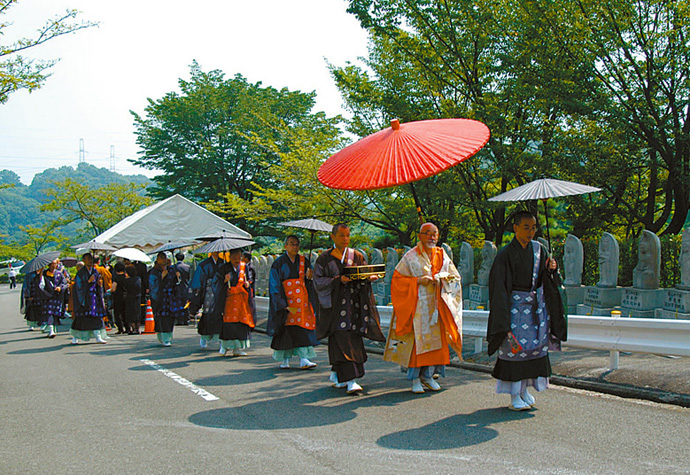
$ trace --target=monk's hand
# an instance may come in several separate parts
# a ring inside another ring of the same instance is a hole
[[[422,285],[429,285],[434,282],[434,278],[433,277],[428,275],[423,275],[425,276],[418,277],[417,282]]]
[[[348,283],[352,280],[350,278],[345,275],[341,275],[340,278],[341,282],[344,283]]]
[[[295,307],[287,307],[287,310],[293,315],[297,313],[298,309]]]
[[[228,282],[230,279],[230,275],[229,273],[225,275],[224,282]]]
[[[370,277],[369,275],[369,280],[373,282],[374,281],[378,280],[379,278],[379,276],[377,275],[371,275]]]
[[[162,271],[162,275],[161,273],[163,279],[167,276],[168,272],[166,268],[165,270]]]
[[[89,278],[89,281],[87,282],[92,283],[95,281],[96,277],[97,276],[93,275]]]
[[[307,279],[313,279],[313,273],[312,269],[307,269],[306,276]]]

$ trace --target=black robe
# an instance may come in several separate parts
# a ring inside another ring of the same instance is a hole
[[[489,280],[489,290],[490,310],[487,333],[489,355],[495,353],[503,342],[511,328],[511,295],[513,291],[530,291],[532,287],[532,279],[534,260],[531,243],[525,248],[514,238],[510,243],[502,248],[498,253],[491,268]],[[536,288],[544,285],[544,296],[550,319],[551,335],[561,341],[567,340],[567,324],[563,304],[559,290],[561,284],[559,272],[547,269],[548,254],[542,245],[540,251],[540,266],[537,277]],[[538,359],[526,361],[505,361],[498,358],[492,375],[500,380],[515,381],[542,376],[547,377],[552,373],[549,359],[547,355]]]
[[[105,328],[103,318],[106,314],[103,298],[103,291],[102,286],[98,284],[94,285],[88,281],[94,276],[96,282],[102,278],[94,266],[91,270],[87,266],[83,266],[77,273],[75,277],[74,294],[74,303],[73,322],[71,328],[78,331],[88,331],[99,330]]]
[[[219,258],[215,263],[212,256],[199,263],[189,287],[192,296],[190,311],[194,314],[203,306],[203,314],[198,324],[198,334],[203,335],[209,335],[220,334],[223,322],[222,317],[224,309],[227,287],[224,281],[224,269],[225,261]]]
[[[380,329],[380,320],[370,282],[366,281],[353,281],[343,284],[340,278],[344,269],[342,262],[334,257],[331,249],[321,253],[314,266],[314,283],[319,299],[319,308],[317,316],[317,339],[328,337],[329,360],[340,383],[364,376],[364,363],[368,359],[363,341],[363,337],[382,342],[386,340]],[[363,256],[355,251],[352,265],[366,265]]]
[[[226,341],[238,340],[243,341],[250,340],[252,328],[247,324],[240,322],[223,322],[223,316],[224,307],[221,312],[221,324],[220,339]],[[230,275],[229,281],[224,283],[223,290],[225,297],[230,286],[237,286],[239,279],[239,270],[234,268],[232,264],[228,262],[222,268],[223,281],[226,275]],[[251,291],[248,290],[248,303],[250,310],[253,306],[254,300]],[[245,280],[246,278],[246,264],[245,266]],[[225,298],[222,303],[225,305]]]
[[[277,350],[287,350],[301,347],[314,346],[318,344],[315,331],[293,325],[284,326],[288,315],[287,304],[287,298],[282,284],[286,280],[299,278],[300,256],[296,256],[295,261],[291,261],[286,252],[275,260],[270,270],[269,283],[269,316],[267,326],[267,333],[272,336],[271,348]],[[311,305],[315,312],[318,308],[318,300],[311,280],[306,278],[307,270],[312,267],[309,261],[305,256],[305,284]]]

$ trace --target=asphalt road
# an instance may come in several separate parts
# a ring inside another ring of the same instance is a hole
[[[0,474],[175,474],[179,473],[272,474],[338,473],[347,474],[479,474],[512,473],[564,474],[585,473],[690,473],[690,409],[604,395],[555,386],[537,396],[537,410],[519,413],[506,410],[507,396],[494,394],[494,381],[485,374],[450,368],[439,392],[414,395],[399,370],[373,354],[366,363],[365,394],[351,397],[329,385],[326,347],[317,348],[316,370],[279,370],[270,357],[269,339],[256,333],[248,357],[219,357],[216,348],[200,351],[194,327],[177,327],[172,348],[158,346],[155,335],[113,336],[105,346],[93,342],[71,346],[66,326],[55,340],[27,330],[18,311],[18,292],[3,286],[0,290]]]

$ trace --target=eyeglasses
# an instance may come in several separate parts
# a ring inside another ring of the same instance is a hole
[[[428,232],[419,233],[426,235],[430,237],[438,237],[439,233],[437,232],[432,232],[426,231]]]

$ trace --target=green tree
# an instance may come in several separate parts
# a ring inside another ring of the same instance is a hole
[[[205,203],[211,211],[246,220],[248,226],[254,234],[267,235],[276,234],[276,224],[282,221],[316,216],[329,221],[363,222],[392,234],[402,243],[409,243],[412,230],[400,225],[398,219],[409,206],[400,206],[396,209],[394,203],[407,199],[388,192],[354,192],[327,188],[317,180],[317,171],[322,162],[346,143],[337,125],[340,118],[326,118],[322,112],[313,115],[297,126],[290,127],[285,124],[272,124],[281,139],[274,142],[272,133],[269,138],[253,137],[261,147],[271,150],[279,159],[268,168],[267,172],[272,178],[270,186],[262,186],[253,182],[249,190],[249,198],[245,199],[229,193],[222,200]]]
[[[401,2],[388,2],[384,0],[351,0],[349,9],[371,33],[370,54],[364,61],[367,71],[352,65],[331,70],[354,118],[350,130],[359,135],[372,132],[366,128],[371,125],[381,127],[383,122],[396,117],[404,121],[438,118],[466,117],[482,121],[490,127],[492,135],[488,145],[474,157],[446,172],[415,185],[427,215],[438,223],[444,239],[449,233],[464,230],[464,240],[479,234],[500,244],[505,227],[505,206],[486,203],[489,197],[543,175],[557,174],[554,165],[543,157],[538,145],[549,140],[554,126],[563,116],[562,109],[547,98],[541,83],[529,80],[530,69],[534,67],[525,51],[521,25],[513,14],[507,1],[495,0],[464,0],[442,1],[408,0]],[[566,89],[569,82],[567,64],[563,64],[564,72],[554,79]],[[409,196],[408,187],[399,192]]]
[[[61,225],[60,220],[53,220],[48,222],[43,226],[39,227],[29,226],[20,226],[20,229],[25,233],[26,237],[24,246],[30,249],[32,257],[36,256],[44,251],[48,247],[53,247],[58,248],[65,244],[68,239],[57,230]]]
[[[562,101],[570,116],[561,139],[553,143],[552,154],[554,161],[567,168],[580,170],[584,176],[606,177],[597,181],[607,190],[607,201],[602,207],[603,215],[623,227],[628,235],[639,226],[661,234],[678,233],[684,226],[690,205],[690,118],[687,111],[690,98],[690,2],[683,0],[564,0],[515,0],[513,6],[532,35],[546,39],[558,52],[558,57],[568,62],[576,72],[573,76],[578,94],[566,98],[563,92],[551,88],[555,100]]]
[[[75,10],[67,10],[66,12],[49,20],[37,30],[34,36],[19,39],[7,44],[0,44],[0,104],[6,102],[10,94],[22,89],[32,91],[41,87],[49,75],[50,68],[55,64],[57,60],[36,60],[21,56],[23,52],[41,45],[58,37],[97,25],[96,23],[85,21],[77,21],[79,12]],[[18,0],[0,0],[0,38],[4,38],[12,22],[1,19]]]
[[[112,183],[104,186],[92,188],[85,184],[69,179],[59,182],[52,182],[53,186],[46,191],[49,201],[41,206],[41,210],[54,212],[58,214],[54,224],[57,227],[76,222],[84,222],[85,232],[91,239],[133,213],[152,203],[152,199],[142,195],[146,185],[131,183],[122,184]]]
[[[163,172],[152,179],[156,185],[148,191],[154,196],[166,197],[174,193],[180,193],[195,201],[212,201],[231,195],[247,200],[252,183],[265,188],[274,184],[268,169],[279,161],[276,151],[284,150],[279,131],[271,124],[281,124],[289,128],[307,120],[314,103],[314,94],[260,87],[262,83],[250,84],[240,75],[226,80],[222,71],[203,72],[195,61],[190,68],[190,80],[179,80],[180,93],[172,92],[157,100],[150,99],[144,117],[133,112],[137,141],[142,150],[139,157],[129,161],[145,168]],[[270,149],[260,145],[264,140],[277,146]]]

